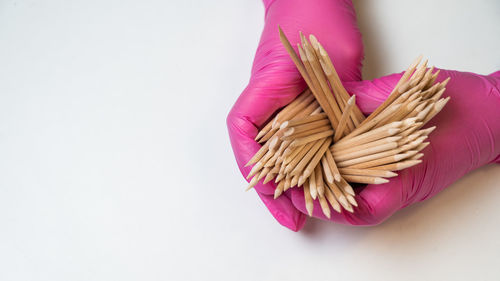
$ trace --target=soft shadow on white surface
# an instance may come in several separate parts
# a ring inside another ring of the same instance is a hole
[[[342,229],[347,228],[349,233],[363,236],[370,232],[384,232],[391,233],[396,235],[385,236],[387,243],[413,241],[405,247],[422,247],[421,242],[429,238],[428,235],[433,235],[434,230],[449,227],[457,218],[466,219],[476,216],[481,209],[481,205],[495,194],[499,193],[497,184],[500,176],[500,166],[492,164],[472,172],[449,187],[440,193],[435,197],[425,201],[417,203],[411,206],[401,210],[384,222],[376,226],[366,227],[353,227],[333,224],[329,222],[315,219],[312,219],[307,222],[303,230],[303,234],[311,239],[321,239],[335,232],[337,228]]]

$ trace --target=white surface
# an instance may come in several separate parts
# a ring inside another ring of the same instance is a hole
[[[489,166],[474,172],[429,201],[404,209],[379,227],[355,228],[310,220],[301,233],[294,233],[277,224],[254,193],[243,193],[245,184],[236,167],[227,136],[225,116],[248,80],[252,60],[263,23],[263,9],[259,0],[236,1],[0,1],[0,280],[123,280],[496,280],[500,277],[499,200],[500,166]],[[416,55],[423,53],[437,66],[486,73],[500,69],[500,6],[496,0],[485,1],[386,1],[357,1],[367,54],[365,78],[402,70]]]

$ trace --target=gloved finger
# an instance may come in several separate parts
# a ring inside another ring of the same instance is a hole
[[[363,47],[361,35],[356,20],[356,14],[351,0],[315,0],[311,1],[295,0],[275,0],[273,1],[265,1],[266,8],[266,24],[262,36],[259,49],[262,48],[262,52],[269,52],[275,47],[274,44],[280,44],[279,40],[273,41],[277,33],[277,26],[280,25],[294,47],[299,40],[298,31],[302,31],[305,35],[314,34],[318,39],[328,53],[334,64],[342,81],[348,81],[361,80],[361,73],[363,56]],[[262,67],[255,65],[256,70]]]
[[[274,50],[265,57],[266,64],[259,64],[262,68],[253,73],[250,83],[240,96],[231,110],[227,118],[227,124],[231,143],[239,169],[243,175],[247,176],[253,166],[246,167],[244,166],[261,147],[254,139],[258,132],[258,128],[265,124],[278,109],[288,104],[300,93],[305,89],[305,83],[291,61],[283,46],[277,45]],[[274,202],[273,196],[276,185],[273,181],[266,184],[259,183],[254,187],[263,201],[276,219],[284,226],[296,231],[304,225],[305,217],[294,208],[289,198],[282,196]],[[253,66],[259,65],[257,56]]]
[[[298,231],[304,226],[306,219],[305,215],[295,208],[290,199],[284,194],[276,199],[273,198],[273,195],[267,195],[257,192],[262,201],[266,206],[276,220],[282,225],[294,231]]]
[[[331,220],[339,223],[355,225],[374,225],[379,223],[391,215],[400,208],[402,203],[401,194],[403,179],[408,177],[409,171],[402,171],[400,176],[391,179],[391,182],[380,185],[366,185],[355,198],[358,204],[353,214],[344,210],[340,213],[331,210]],[[356,102],[364,114],[367,115],[374,111],[390,94],[401,77],[402,73],[397,73],[369,81],[358,81],[344,82],[345,89],[351,94],[355,94],[357,98]],[[291,191],[292,201],[296,208],[305,213],[306,213],[303,191],[300,189],[295,189]],[[313,216],[323,219],[329,220],[324,214],[317,199],[315,202]]]
[[[236,158],[239,169],[244,176],[248,175],[251,167],[243,167],[256,152],[261,146],[253,140],[257,132],[256,125],[244,116],[240,116],[232,110],[227,119],[227,123],[231,142]],[[255,187],[260,198],[278,222],[284,226],[294,231],[298,231],[305,223],[305,216],[296,209],[289,198],[283,195],[276,199],[272,198],[276,187],[273,181],[266,184],[258,183]]]
[[[375,225],[383,221],[390,216],[396,211],[401,208],[401,188],[402,178],[397,178],[388,183],[380,185],[367,185],[355,198],[359,207],[354,207],[354,212],[351,213],[343,209],[338,213],[330,208],[331,217],[327,218],[322,210],[318,200],[314,200],[314,205],[313,216],[324,220],[328,220],[343,224],[354,225]],[[291,198],[295,208],[306,214],[306,210],[303,190],[295,188],[291,191]]]
[[[500,79],[500,70],[495,72],[494,72],[488,75],[489,76],[494,77]],[[497,82],[499,82],[500,82],[500,81],[499,81],[495,82],[495,84],[498,88],[500,85],[498,85]]]
[[[356,95],[356,103],[362,112],[366,115],[368,115],[372,112],[381,104],[385,101],[390,94],[401,77],[403,73],[395,73],[390,75],[381,77],[373,80],[354,81],[344,82],[343,84],[346,89],[348,93]]]
[[[270,84],[266,84],[264,78],[264,82],[253,82],[244,90],[231,110],[227,118],[227,124],[231,143],[239,169],[244,176],[247,176],[253,166],[245,167],[245,165],[261,147],[254,139],[258,132],[259,127],[265,123],[277,109],[287,104],[299,94],[301,90],[298,82],[295,87],[290,85],[283,87],[277,86],[269,88]],[[271,182],[267,184],[258,184],[254,187],[259,191],[265,194],[274,194],[275,184]]]

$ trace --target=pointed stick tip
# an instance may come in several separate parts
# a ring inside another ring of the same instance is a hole
[[[274,194],[274,199],[276,199],[282,194],[282,190],[278,188],[276,188]]]
[[[298,186],[302,186],[306,180],[307,179],[303,176],[300,176],[297,183]]]
[[[254,182],[254,179],[257,177],[253,178],[251,182],[249,184],[245,190],[246,192],[253,188],[256,184],[258,182]]]
[[[356,95],[352,95],[347,102],[350,106],[351,105],[354,103],[355,103],[356,97]]]
[[[313,211],[314,205],[312,204],[306,203],[306,209],[308,213],[309,216],[312,216],[313,215]]]
[[[345,196],[344,195],[340,195],[338,199],[338,202],[343,206],[344,206],[345,209],[347,205],[348,207],[349,205],[349,204]]]
[[[341,175],[337,173],[335,173],[334,178],[334,179],[336,182],[340,182],[341,180]]]
[[[391,171],[387,171],[387,177],[394,177],[398,175],[397,173]]]
[[[347,197],[350,204],[356,207],[358,207],[357,201],[355,199],[352,195],[348,195]]]
[[[389,182],[390,181],[384,178],[378,177],[374,179],[374,183],[377,184],[381,184]]]

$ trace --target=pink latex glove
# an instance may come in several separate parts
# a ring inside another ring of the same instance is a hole
[[[307,87],[279,39],[278,26],[279,24],[293,45],[300,41],[298,32],[302,31],[306,36],[312,32],[321,42],[330,55],[342,81],[360,80],[363,54],[361,35],[356,24],[356,16],[351,0],[316,0],[312,1],[296,0],[276,0],[264,2],[266,9],[265,25],[255,57],[249,83],[234,105],[227,118],[227,124],[231,142],[240,171],[245,177],[252,167],[243,167],[261,146],[254,141],[260,127],[267,122],[275,111],[289,103]],[[304,224],[306,216],[294,207],[288,193],[273,200],[275,184],[269,183],[265,185],[259,183],[255,187],[260,197],[275,218],[283,225],[295,231],[299,230]]]
[[[422,163],[399,172],[399,176],[390,179],[389,183],[378,185],[367,185],[356,197],[359,207],[355,208],[355,213],[344,212],[340,214],[332,212],[331,220],[340,223],[356,225],[372,225],[380,223],[400,209],[433,196],[469,172],[487,164],[500,161],[500,71],[487,76],[464,72],[441,70],[437,82],[452,77],[443,96],[451,96],[450,100],[441,112],[432,119],[425,127],[438,126],[429,136],[430,145],[423,150],[424,155]],[[371,112],[386,99],[400,78],[402,74],[394,74],[371,81],[344,83],[348,91],[357,96],[356,100],[361,109],[365,114]],[[291,193],[293,203],[300,210],[306,214],[305,202],[302,189],[292,188]],[[327,220],[324,216],[318,203],[315,201],[314,216]]]

